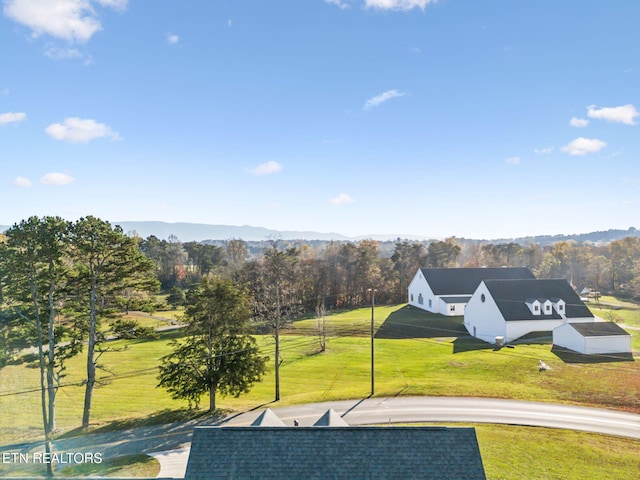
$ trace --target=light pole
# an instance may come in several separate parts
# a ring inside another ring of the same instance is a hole
[[[369,395],[373,396],[375,391],[375,380],[374,357],[374,317],[375,295],[376,289],[370,288],[367,291],[371,293],[371,394]]]

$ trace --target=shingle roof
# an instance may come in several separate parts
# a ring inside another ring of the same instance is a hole
[[[195,428],[185,479],[291,480],[336,479],[404,480],[419,479],[457,480],[462,479],[486,479],[474,428],[396,427],[323,427],[201,427]]]
[[[534,279],[535,277],[527,267],[516,267],[514,268],[421,268],[420,270],[435,295],[472,295],[482,280],[493,279]]]
[[[348,424],[334,409],[328,409],[314,424],[314,426],[331,427],[341,427],[348,426]]]
[[[533,280],[486,280],[485,284],[496,303],[505,320],[509,321],[526,320],[546,320],[563,318],[552,308],[551,314],[534,315],[526,304],[527,299],[538,299],[543,301],[547,299],[556,298],[562,299],[565,303],[565,318],[572,318],[593,317],[593,315],[566,280],[562,279],[545,279]]]
[[[629,336],[630,334],[613,322],[591,322],[587,323],[583,323],[569,324],[584,337],[613,336]]]
[[[470,300],[471,296],[458,296],[454,297],[442,297],[442,301],[448,304],[451,303],[466,303]]]

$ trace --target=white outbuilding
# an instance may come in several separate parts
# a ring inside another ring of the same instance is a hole
[[[553,344],[576,352],[589,355],[610,354],[631,353],[631,335],[614,322],[594,322],[592,323],[569,323],[561,325],[553,330]]]
[[[484,279],[532,279],[536,278],[527,267],[503,268],[421,268],[417,271],[408,288],[409,304],[421,309],[434,313],[450,316],[460,316],[464,314],[467,303],[478,286]]]
[[[464,325],[468,332],[475,337],[490,343],[510,342],[532,332],[549,332],[566,323],[593,323],[595,319],[593,315],[566,280],[560,279],[486,280],[482,281],[467,304],[464,317]]]

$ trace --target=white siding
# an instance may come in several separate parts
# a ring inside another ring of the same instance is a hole
[[[617,335],[615,336],[609,336],[589,337],[585,339],[586,346],[585,353],[593,355],[599,354],[627,353],[631,352],[631,335]]]
[[[496,336],[505,336],[506,332],[505,327],[505,322],[495,302],[489,293],[484,283],[485,282],[481,282],[468,303],[464,312],[464,321],[465,327],[471,335],[486,342],[495,343]],[[484,294],[485,302],[481,301]]]
[[[602,354],[625,353],[631,352],[631,335],[596,336],[590,337],[585,337],[578,332],[568,324],[565,324],[553,330],[553,344],[561,347],[566,348],[579,353],[593,355]]]
[[[580,318],[562,319],[540,320],[508,321],[506,328],[507,332],[505,336],[505,342],[510,342],[527,334],[533,332],[542,332],[553,331],[568,321],[571,323],[584,323],[593,322],[593,318],[589,317],[582,317]]]
[[[553,344],[565,348],[578,352],[584,353],[585,349],[584,337],[567,323],[558,327],[553,330]]]
[[[408,288],[408,294],[409,304],[418,308],[435,313],[438,313],[438,302],[427,282],[419,269],[415,275]],[[431,300],[431,307],[429,307],[430,302]],[[422,303],[419,302],[421,298]]]

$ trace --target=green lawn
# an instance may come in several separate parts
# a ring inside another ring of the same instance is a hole
[[[640,362],[582,364],[566,363],[552,352],[549,344],[527,344],[495,350],[488,344],[454,336],[461,332],[461,318],[431,315],[411,307],[401,305],[376,307],[376,394],[380,396],[402,395],[474,396],[523,399],[589,405],[640,412]],[[277,405],[284,405],[368,396],[370,386],[370,309],[365,308],[326,317],[331,329],[325,352],[320,353],[318,340],[314,333],[315,318],[294,322],[282,337],[281,400]],[[97,427],[128,420],[128,426],[162,412],[184,409],[186,402],[171,399],[167,392],[156,388],[158,359],[169,351],[168,342],[179,335],[180,331],[162,332],[160,339],[151,341],[115,341],[111,346],[126,350],[104,354],[100,361],[106,369],[98,373],[104,384],[95,391],[92,422]],[[18,364],[0,369],[0,444],[39,438],[41,433],[37,369]],[[65,386],[58,392],[58,428],[62,432],[77,428],[80,423],[84,388],[77,384],[83,377],[84,359],[78,356],[69,362]],[[249,394],[238,398],[219,398],[218,405],[227,411],[251,408],[272,401],[274,393],[273,369]],[[273,338],[269,335],[257,337],[265,353],[273,358]],[[540,373],[537,368],[539,360],[545,361],[553,370]],[[407,338],[397,338],[403,330]]]
[[[640,467],[640,440],[635,440],[582,432],[541,428],[497,425],[475,425],[476,431],[487,478],[491,480],[505,479],[550,480],[582,480],[586,479],[613,480],[637,478]]]
[[[106,459],[100,463],[91,463],[68,466],[63,466],[55,471],[55,475],[59,477],[90,477],[111,478],[134,478],[138,477],[145,478],[154,478],[160,473],[160,465],[157,459],[150,456],[142,454],[137,455],[126,455],[114,458]],[[11,468],[7,465],[0,464],[0,478],[46,476],[46,469],[42,465],[34,464],[27,464],[19,466],[11,465]]]

